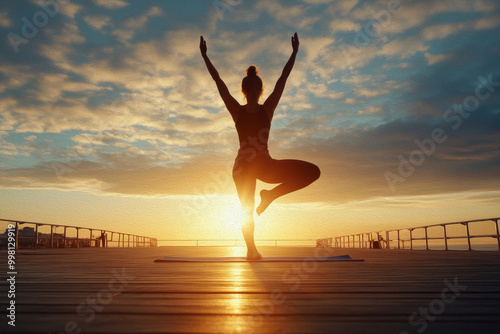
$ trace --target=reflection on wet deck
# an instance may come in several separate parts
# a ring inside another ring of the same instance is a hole
[[[245,249],[238,247],[161,247],[134,249],[84,249],[22,250],[18,252],[16,296],[16,333],[77,333],[80,328],[82,333],[395,333],[416,333],[426,326],[425,333],[440,333],[497,332],[500,328],[500,257],[497,252],[380,250],[359,250],[333,249],[333,255],[349,254],[354,258],[364,258],[366,262],[333,262],[321,263],[310,261],[291,263],[153,263],[155,259],[167,256],[199,257],[204,256],[243,256]],[[310,257],[314,255],[314,247],[262,247],[262,254],[269,256],[291,256]],[[0,299],[3,304],[7,299],[4,293]],[[8,328],[3,320],[0,329]],[[425,308],[428,312],[427,317],[422,313]],[[2,278],[2,289],[7,286]]]

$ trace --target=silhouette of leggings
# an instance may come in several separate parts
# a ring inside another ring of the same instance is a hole
[[[276,198],[305,187],[320,177],[320,169],[315,165],[306,161],[290,159],[278,160],[271,158],[268,152],[263,152],[250,157],[242,155],[237,156],[233,169],[233,177],[241,204],[245,208],[254,210],[254,198],[257,179],[267,183],[281,183],[272,190]]]

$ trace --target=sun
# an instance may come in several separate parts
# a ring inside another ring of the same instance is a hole
[[[227,207],[223,213],[223,218],[226,224],[233,226],[241,226],[241,223],[243,219],[243,211],[240,205],[235,203],[231,203],[227,205]]]

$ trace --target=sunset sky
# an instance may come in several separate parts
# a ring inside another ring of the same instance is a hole
[[[84,226],[155,236],[161,239],[241,238],[236,209],[239,205],[230,172],[238,147],[237,132],[199,53],[199,35],[206,37],[209,56],[234,97],[244,105],[240,84],[245,68],[255,63],[264,81],[263,102],[270,93],[292,50],[290,38],[295,31],[300,37],[300,50],[272,125],[269,149],[274,159],[295,158],[313,162],[321,168],[321,178],[305,189],[276,201],[256,222],[256,238],[314,238],[451,221],[500,216],[500,2],[483,0],[397,1],[388,0],[360,1],[297,0],[135,1],[117,0],[53,1],[41,8],[44,1],[3,1],[0,6],[0,218]]]

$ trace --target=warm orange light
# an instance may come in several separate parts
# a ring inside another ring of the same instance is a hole
[[[243,219],[243,212],[241,206],[238,204],[229,203],[222,213],[224,222],[228,225],[240,227]]]

